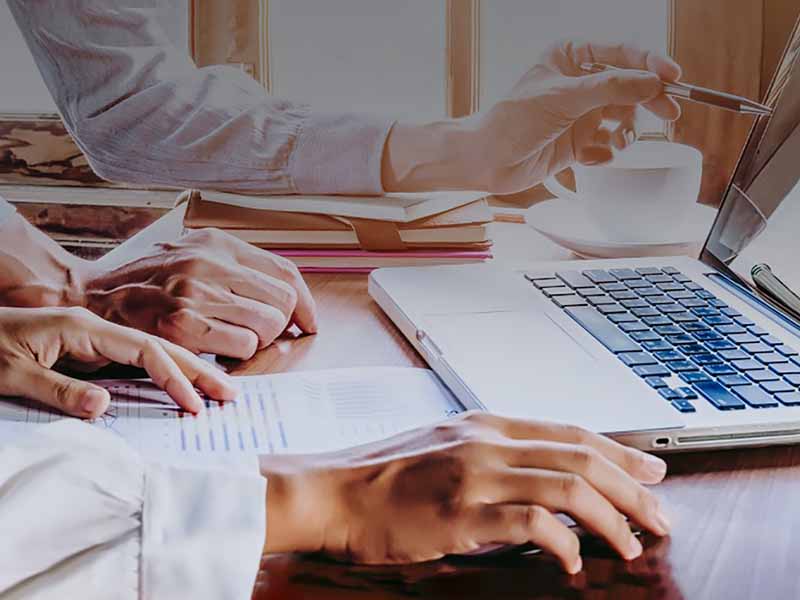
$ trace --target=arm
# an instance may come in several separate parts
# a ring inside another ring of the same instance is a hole
[[[250,598],[264,545],[266,480],[257,473],[255,464],[244,464],[242,470],[202,470],[147,463],[115,434],[72,420],[45,425],[0,447],[0,530],[4,533],[0,548],[0,597],[12,589],[16,598],[84,598],[91,589],[121,599],[162,598]]]

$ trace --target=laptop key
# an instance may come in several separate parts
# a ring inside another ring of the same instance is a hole
[[[640,350],[640,346],[622,332],[595,309],[590,306],[567,308],[565,312],[585,329],[612,353],[627,352],[636,352]]]
[[[679,270],[673,266],[666,266],[661,269],[662,272],[667,274],[674,275],[680,274]]]
[[[787,406],[796,406],[800,405],[800,392],[795,391],[793,392],[775,394],[778,401]]]
[[[586,306],[586,301],[582,298],[576,295],[570,295],[568,296],[557,296],[552,298],[553,302],[561,308]]]
[[[698,291],[703,290],[702,286],[694,282],[687,282],[685,285],[686,288],[693,291],[697,292]]]
[[[545,282],[552,281],[556,281],[555,273],[550,272],[535,272],[532,271],[528,272],[524,272],[523,275],[525,278],[532,282],[539,281]],[[560,285],[560,282],[557,284]]]
[[[665,314],[681,313],[685,311],[684,307],[678,304],[674,303],[659,305],[658,307],[661,312]]]
[[[697,318],[693,315],[685,311],[681,312],[669,313],[670,319],[677,323],[687,323],[691,322],[693,323],[697,322]]]
[[[668,326],[672,325],[672,321],[667,317],[659,314],[658,316],[646,316],[641,319],[647,324],[652,327],[661,326]],[[636,314],[636,311],[632,311]]]
[[[769,332],[757,325],[754,325],[747,328],[750,333],[756,336],[760,337],[769,335]]]
[[[649,307],[645,308],[640,308],[632,309],[631,312],[638,317],[661,317],[661,313],[653,307]]]
[[[660,377],[645,377],[645,382],[651,387],[655,389],[659,389],[661,388],[668,387],[666,382]]]
[[[657,326],[654,329],[657,333],[664,336],[671,335],[675,335],[682,334],[683,330],[679,327],[675,325],[669,324],[671,325]]]
[[[702,344],[697,343],[693,343],[679,347],[682,353],[688,356],[699,354],[703,354],[708,352],[708,348]]]
[[[668,296],[674,300],[680,300],[695,299],[695,295],[691,292],[681,288],[681,291],[673,291],[668,293]]]
[[[562,271],[556,273],[556,276],[570,287],[575,289],[580,288],[587,288],[594,287],[594,283],[577,271]]]
[[[638,274],[642,276],[654,275],[658,275],[662,273],[661,269],[654,267],[641,267],[634,269]]]
[[[691,362],[686,360],[678,361],[670,362],[668,366],[675,373],[683,373],[689,371],[695,371],[699,370],[697,366]]]
[[[751,326],[756,324],[753,321],[747,317],[743,316],[738,316],[740,317],[735,317],[733,318],[736,323],[742,326],[746,327]]]
[[[751,386],[740,386],[733,389],[734,393],[747,403],[750,406],[757,408],[765,408],[778,406],[778,402],[769,394],[757,386]]]
[[[673,407],[682,413],[693,413],[697,411],[693,404],[689,401],[685,399],[679,398],[671,402]]]
[[[600,295],[596,296],[591,296],[586,299],[591,304],[597,306],[601,305],[614,304],[617,302],[609,296],[605,295]]]
[[[628,313],[619,313],[615,314],[612,314],[607,317],[611,322],[618,324],[624,323],[637,322],[638,320],[635,315]]]
[[[752,385],[750,381],[741,375],[726,375],[719,377],[718,381],[724,385],[728,387],[732,387],[744,385]]]
[[[563,296],[574,295],[574,290],[564,286],[558,286],[560,287],[545,288],[541,290],[544,295],[548,297]]]
[[[703,318],[706,323],[715,327],[733,324],[730,319],[721,315],[716,316],[711,316]]]
[[[642,343],[642,347],[646,350],[653,352],[667,351],[673,349],[672,345],[661,339],[650,341],[646,341]]]
[[[731,318],[740,317],[742,316],[740,312],[737,311],[737,310],[730,307],[726,307],[721,309],[722,314]]]
[[[598,287],[593,287],[591,288],[580,288],[575,290],[577,294],[583,297],[600,296],[606,295],[604,291]]]
[[[592,269],[583,271],[583,275],[594,283],[596,284],[613,283],[618,281],[617,278],[612,275],[608,272],[604,270],[598,269]]]
[[[800,366],[793,363],[778,363],[770,366],[771,370],[780,375],[796,375],[800,374]]]
[[[698,322],[692,322],[686,323],[681,325],[684,330],[689,332],[700,331],[710,331],[710,328],[703,324]]]
[[[706,372],[713,376],[717,377],[727,375],[731,375],[736,373],[735,369],[729,365],[724,363],[722,364],[710,364],[705,366],[704,368]]]
[[[682,285],[676,282],[667,282],[663,283],[657,283],[656,286],[659,289],[665,292],[670,292],[681,291],[685,289]]]
[[[775,346],[774,350],[785,356],[789,357],[793,356],[797,356],[798,354],[794,349],[784,344],[779,345]]]
[[[637,280],[629,280],[625,282],[628,288],[638,291],[641,289],[647,289],[652,288],[652,285],[647,281],[643,279]],[[656,290],[657,293],[661,293],[660,291]]]
[[[795,386],[796,386],[800,387],[800,375],[788,374],[783,377],[790,383]]]
[[[659,394],[666,399],[671,401],[676,400],[682,400],[680,393],[668,387],[658,389]]]
[[[707,307],[701,307],[692,309],[692,313],[699,317],[703,317],[716,316],[720,314],[716,309],[711,308]]]
[[[768,335],[761,338],[762,342],[769,345],[774,347],[777,346],[782,345],[782,341],[776,337],[772,335]]]
[[[616,300],[637,300],[640,298],[636,293],[629,290],[612,292],[609,295]]]
[[[787,358],[777,353],[771,352],[772,353],[757,354],[756,359],[760,362],[766,365],[771,365],[779,363],[783,363],[788,362]]]
[[[724,350],[719,352],[720,356],[721,356],[726,360],[732,361],[749,359],[750,355],[744,351],[739,349],[735,349],[733,350]]]
[[[620,329],[625,332],[628,333],[647,331],[649,331],[649,327],[643,323],[638,321],[632,322],[626,322],[619,324]]]
[[[633,368],[634,373],[644,378],[651,377],[669,377],[671,373],[669,370],[659,365],[646,365],[642,366],[638,366]]]
[[[681,395],[684,400],[692,400],[698,398],[697,394],[693,388],[686,386],[677,388],[677,390]]]
[[[646,287],[639,287],[635,288],[637,294],[642,297],[659,296],[663,295],[661,291],[654,287],[648,284]]]
[[[709,300],[710,304],[714,307],[721,310],[727,308],[728,308],[728,306],[725,302],[721,300],[716,298],[713,298]]]
[[[714,381],[707,381],[705,382],[698,382],[694,384],[694,388],[715,407],[721,410],[734,410],[746,408],[746,404],[738,397],[736,396],[719,383]]]
[[[622,313],[626,312],[626,309],[618,304],[608,304],[604,305],[597,306],[597,310],[601,313],[605,315],[616,313]]]
[[[681,283],[689,283],[692,281],[688,276],[678,273],[680,274],[677,274],[673,275],[673,279]]]
[[[749,353],[754,355],[766,353],[772,353],[772,348],[769,346],[760,342],[754,343],[747,343],[741,344],[742,349],[743,349]]]
[[[680,360],[684,360],[684,355],[680,352],[673,350],[654,351],[653,355],[659,360],[663,362],[667,362]]]
[[[682,299],[678,300],[679,304],[680,304],[686,308],[691,308],[708,307],[705,301],[693,297],[688,299]]]
[[[657,334],[652,331],[645,331],[641,332],[637,332],[631,333],[631,338],[637,342],[642,342],[640,343],[648,342],[661,341],[661,337]]]
[[[746,329],[739,325],[733,324],[729,324],[720,326],[716,327],[716,329],[719,333],[726,335],[735,335],[747,333]]]
[[[692,355],[691,359],[694,363],[700,366],[713,365],[721,364],[723,363],[722,359],[718,356],[714,354],[708,353],[703,354]]]
[[[693,333],[695,338],[701,341],[712,341],[719,340],[723,339],[721,335],[716,332],[712,331],[698,331]]]
[[[746,376],[753,381],[757,383],[762,383],[766,381],[774,381],[780,379],[773,371],[765,369],[758,371],[750,371],[746,372]]]
[[[674,345],[682,345],[691,344],[695,343],[695,339],[691,336],[684,333],[685,334],[673,335],[667,337],[667,341]]]
[[[695,371],[693,372],[683,372],[679,374],[680,379],[689,384],[698,383],[696,382],[712,381],[712,379],[705,373],[701,371]]]
[[[617,282],[611,283],[603,284],[599,285],[600,288],[606,292],[617,292],[626,291],[628,288],[624,284]]]
[[[667,304],[674,304],[673,300],[662,294],[645,297],[651,305],[656,306]]]
[[[763,389],[771,394],[792,392],[795,391],[795,387],[782,380],[777,381],[772,381],[764,382],[760,385]]]
[[[628,268],[615,268],[609,270],[609,273],[618,279],[623,281],[628,280],[637,279],[641,279],[641,275],[637,273],[632,269]]]
[[[618,354],[620,359],[625,365],[632,367],[646,365],[653,365],[658,363],[650,354],[643,352],[626,352]]]
[[[720,351],[736,349],[736,346],[731,342],[727,340],[716,340],[707,342],[708,348],[715,351]]]
[[[737,369],[742,372],[755,371],[761,370],[765,367],[760,363],[752,358],[748,358],[743,360],[734,360],[730,362]]]
[[[663,274],[657,275],[650,275],[644,276],[648,281],[653,284],[661,284],[672,283],[674,280],[670,277]]]
[[[632,309],[651,308],[649,304],[645,300],[638,298],[631,300],[621,300],[620,303],[623,306],[628,309]]]

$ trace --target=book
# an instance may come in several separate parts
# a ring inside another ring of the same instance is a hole
[[[394,252],[342,251],[310,250],[306,249],[298,250],[272,249],[274,253],[293,261],[302,272],[367,273],[377,268],[388,267],[419,266],[435,266],[453,264],[467,264],[483,262],[493,257],[488,250],[466,251],[416,251]]]
[[[417,194],[388,194],[381,196],[307,195],[283,195],[253,196],[211,191],[201,191],[202,198],[208,202],[256,210],[302,213],[371,219],[401,223],[407,223],[442,213],[487,197],[484,192],[436,192]]]
[[[233,209],[207,200],[195,194],[189,199],[184,222],[186,229],[216,227],[257,246],[273,249],[288,248],[395,250],[433,248],[471,250],[487,250],[491,244],[487,225],[493,219],[488,203],[483,199],[431,216],[406,223],[385,222],[339,216],[242,208]]]

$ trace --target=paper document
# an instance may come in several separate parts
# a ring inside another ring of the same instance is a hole
[[[95,426],[108,429],[124,438],[147,457],[182,462],[186,460],[196,463],[223,458],[226,462],[255,454],[308,453],[329,451],[374,441],[463,411],[462,407],[430,370],[409,368],[364,368],[301,372],[234,378],[242,390],[236,401],[223,404],[207,400],[207,409],[195,417],[183,412],[161,391],[148,381],[132,380],[112,380],[97,382],[111,391],[112,402],[108,412],[92,422]],[[40,405],[13,399],[0,399],[0,439],[5,439],[37,424],[67,418]]]

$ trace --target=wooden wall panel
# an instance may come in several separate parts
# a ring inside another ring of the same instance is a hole
[[[788,39],[800,14],[800,3],[796,0],[764,0],[763,39],[763,45],[761,79],[761,99],[765,96],[776,67],[782,55]]]
[[[761,97],[763,0],[673,0],[672,49],[673,56],[683,67],[685,81],[741,95],[756,100]],[[701,200],[716,205],[720,201],[747,137],[754,118],[706,106],[682,102],[683,115],[673,128],[673,139],[699,148],[704,153],[704,171]]]

